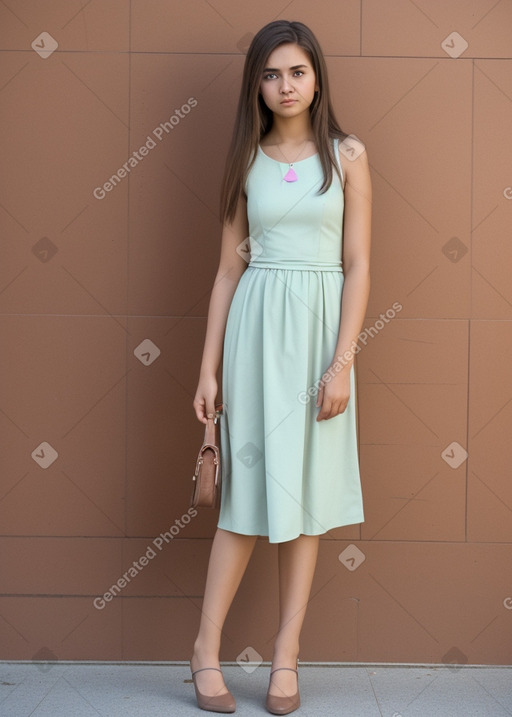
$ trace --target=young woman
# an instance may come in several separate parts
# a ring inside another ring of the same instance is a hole
[[[223,411],[221,421],[222,496],[219,520],[210,555],[200,626],[190,663],[199,707],[210,711],[234,712],[236,702],[224,683],[219,662],[221,631],[258,536],[268,536],[269,543],[278,543],[280,626],[275,640],[266,707],[272,714],[288,714],[300,705],[297,674],[299,641],[316,563],[320,535],[336,527],[364,522],[356,433],[354,350],[365,317],[370,287],[371,182],[366,151],[360,140],[341,131],[331,106],[325,61],[315,35],[303,23],[278,20],[263,27],[255,36],[247,53],[233,137],[226,165],[221,199],[222,239],[220,262],[211,297],[199,383],[193,404],[198,419],[205,424],[207,414],[214,414],[218,388],[216,377],[222,356]]]

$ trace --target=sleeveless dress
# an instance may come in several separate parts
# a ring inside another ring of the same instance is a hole
[[[271,159],[259,145],[256,158],[245,183],[249,228],[250,260],[238,283],[228,314],[223,345],[221,442],[222,484],[218,528],[242,534],[268,536],[270,544],[293,540],[301,534],[318,535],[336,527],[364,522],[356,427],[356,387],[353,366],[350,371],[351,395],[344,413],[317,423],[316,390],[319,381],[335,357],[340,321],[344,276],[341,263],[344,199],[343,188],[335,171],[330,188],[323,194],[316,194],[324,179],[318,153],[294,163],[299,181],[283,181],[290,165]],[[338,140],[334,138],[334,151],[343,178],[338,152]]]

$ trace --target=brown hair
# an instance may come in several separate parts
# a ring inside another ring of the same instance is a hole
[[[243,189],[248,171],[254,162],[260,139],[271,129],[273,116],[259,93],[261,78],[269,56],[274,49],[283,43],[295,43],[306,52],[312,64],[319,89],[309,107],[312,128],[325,179],[318,193],[324,193],[331,185],[333,165],[341,181],[339,169],[329,140],[333,137],[343,139],[348,136],[339,126],[334,114],[329,93],[327,69],[320,45],[311,30],[302,23],[277,19],[261,28],[252,40],[246,56],[233,134],[227,157],[222,184],[220,213],[222,222],[233,220],[240,195]]]

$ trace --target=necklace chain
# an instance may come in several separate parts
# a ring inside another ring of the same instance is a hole
[[[282,150],[279,144],[276,145],[279,150],[286,161],[289,165],[291,167],[293,166],[294,162],[298,161],[299,158],[303,152],[308,141],[308,139],[306,139],[302,146],[300,151],[299,153],[292,162],[289,161]]]
[[[301,156],[308,141],[308,139],[306,139],[303,144],[301,149],[299,153],[292,162],[289,161],[282,150],[279,144],[276,145],[282,155],[290,166],[283,179],[286,183],[295,182],[299,179],[298,178],[293,165],[299,158]]]

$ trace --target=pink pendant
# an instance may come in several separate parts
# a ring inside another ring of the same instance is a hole
[[[283,179],[287,182],[294,182],[298,180],[298,178],[291,164],[290,167]]]

